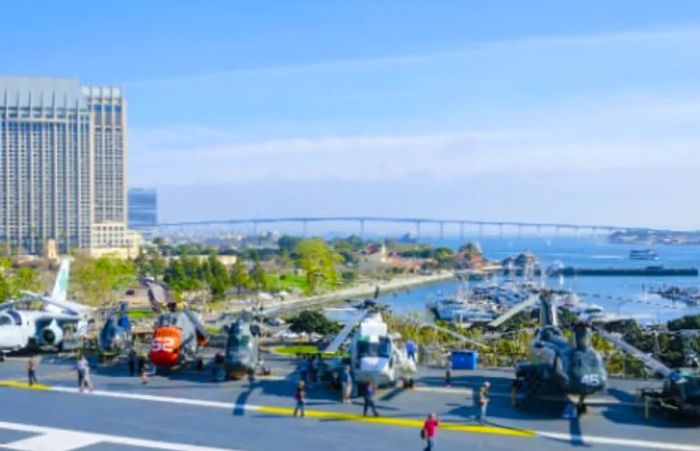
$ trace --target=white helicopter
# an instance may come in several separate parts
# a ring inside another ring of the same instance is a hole
[[[64,259],[61,263],[52,293],[46,296],[30,292],[22,292],[24,298],[13,300],[0,304],[0,361],[4,359],[6,353],[37,349],[65,350],[74,339],[85,335],[88,327],[88,315],[94,310],[90,307],[66,300],[69,277],[70,263],[69,259]]]
[[[404,387],[409,387],[413,385],[413,376],[416,372],[416,362],[408,356],[407,350],[398,333],[389,333],[387,324],[382,320],[381,312],[369,306],[367,310],[361,311],[353,321],[349,321],[329,345],[324,352],[336,352],[354,330],[355,332],[351,340],[350,350],[351,358],[351,368],[355,381],[361,384],[372,382],[377,386],[384,386],[393,385],[402,379]]]

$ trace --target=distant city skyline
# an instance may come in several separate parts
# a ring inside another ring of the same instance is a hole
[[[291,215],[366,215],[456,217],[474,219],[623,224],[684,229],[700,228],[700,215],[693,212],[700,190],[696,180],[700,167],[700,61],[694,56],[700,44],[700,4],[692,1],[575,1],[563,3],[552,0],[534,3],[514,1],[372,2],[205,2],[206,7],[182,1],[164,2],[15,2],[3,6],[8,17],[33,17],[33,28],[11,20],[0,32],[5,41],[19,43],[6,50],[3,73],[78,77],[87,83],[122,85],[129,99],[129,185],[158,188],[160,221]],[[99,40],[84,36],[120,35],[105,53]]]

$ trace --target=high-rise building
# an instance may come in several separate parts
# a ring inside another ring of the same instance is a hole
[[[40,253],[47,240],[54,240],[62,253],[74,248],[88,249],[96,253],[113,250],[129,253],[138,245],[138,237],[127,229],[126,161],[127,157],[126,134],[126,103],[119,87],[82,87],[76,78],[0,77],[0,243],[34,253]]]
[[[149,239],[157,222],[157,192],[155,189],[133,188],[128,189],[128,228],[140,232]]]

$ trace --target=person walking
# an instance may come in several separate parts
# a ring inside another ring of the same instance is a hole
[[[374,416],[377,417],[379,416],[374,402],[374,385],[371,381],[365,385],[363,395],[364,399],[363,416],[367,416],[367,411],[371,408]]]
[[[136,370],[137,358],[137,354],[134,348],[132,346],[129,350],[128,355],[128,366],[129,376],[132,377],[135,375]]]
[[[447,360],[445,366],[445,384],[446,388],[451,386],[451,381],[452,363],[451,358],[448,354]]]
[[[430,413],[425,421],[421,435],[426,441],[426,447],[423,449],[426,451],[433,451],[435,448],[435,442],[436,430],[439,425],[439,421],[435,413]]]
[[[353,384],[352,375],[351,375],[349,366],[345,365],[341,374],[340,377],[342,396],[342,404],[349,404],[351,396]]]
[[[145,354],[141,354],[138,359],[138,371],[140,376],[141,382],[144,385],[148,383],[148,378],[146,364],[147,359]]]
[[[80,357],[77,363],[76,368],[78,375],[78,381],[79,389],[81,393],[87,388],[91,393],[93,389],[90,377],[90,370],[89,363],[84,355]]]
[[[479,391],[479,396],[478,400],[479,402],[480,410],[478,418],[480,425],[484,425],[486,421],[488,404],[490,400],[489,395],[490,381],[485,381],[481,387]]]
[[[407,357],[415,362],[416,362],[416,351],[417,347],[416,343],[412,340],[407,340],[406,345]]]
[[[305,417],[305,407],[306,395],[305,384],[303,380],[300,380],[297,384],[296,391],[294,396],[296,403],[293,415],[295,417],[300,413],[301,418]]]
[[[37,362],[36,356],[31,356],[27,363],[28,384],[31,388],[34,384],[38,384],[38,379],[37,381],[36,373],[38,365],[38,360]]]

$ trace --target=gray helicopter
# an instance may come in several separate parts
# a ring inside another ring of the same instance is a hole
[[[489,324],[496,327],[514,314],[514,310],[519,311],[540,302],[540,323],[530,347],[528,362],[520,364],[516,367],[516,378],[513,384],[514,395],[526,401],[546,397],[565,400],[572,396],[578,397],[577,408],[578,413],[586,412],[585,397],[603,391],[607,382],[607,373],[601,355],[591,345],[591,326],[583,322],[579,322],[574,325],[572,344],[565,337],[558,321],[558,313],[552,291],[543,290],[537,294]]]
[[[259,346],[262,329],[261,323],[249,312],[243,312],[227,329],[227,337],[225,351],[222,358],[220,354],[214,362],[224,369],[223,378],[230,377],[236,379],[247,375],[252,378],[258,373],[269,374],[269,369],[265,367],[260,355]],[[220,373],[216,378],[221,379]]]
[[[100,358],[105,359],[121,355],[128,350],[132,343],[131,325],[129,318],[129,308],[128,303],[123,302],[117,307],[108,311],[104,324],[97,338],[97,345]]]

